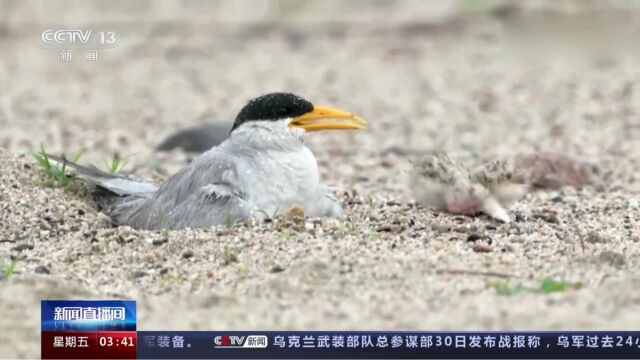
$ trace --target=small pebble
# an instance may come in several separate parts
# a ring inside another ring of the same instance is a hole
[[[330,218],[323,220],[323,227],[328,230],[336,230],[339,228],[340,224],[339,220],[331,218]]]
[[[471,233],[473,234],[469,234],[466,240],[475,242],[475,241],[483,239],[483,235],[481,234],[475,233]]]
[[[49,268],[44,265],[39,265],[34,269],[35,273],[40,274],[50,274],[50,272]]]
[[[311,234],[315,233],[314,232],[315,227],[313,223],[307,222],[305,224],[305,230]]]
[[[603,263],[607,263],[613,266],[620,267],[624,266],[626,264],[626,260],[625,256],[619,253],[611,251],[602,251],[597,257],[597,262]]]
[[[40,229],[43,230],[51,230],[52,227],[50,223],[44,220],[41,220],[40,223]]]
[[[27,250],[31,250],[34,249],[34,245],[33,244],[25,243],[24,244],[20,244],[12,248],[12,250],[19,251]]]
[[[473,251],[476,252],[483,253],[487,253],[492,251],[492,248],[487,244],[483,242],[475,242],[473,246]]]
[[[160,236],[162,237],[154,238],[151,240],[151,244],[155,246],[159,246],[164,244],[168,242],[168,237],[166,236]]]
[[[447,233],[451,231],[451,226],[446,224],[439,223],[434,226],[433,225],[433,229],[439,233]]]
[[[559,196],[556,196],[550,199],[551,202],[556,203],[564,203],[564,198],[562,196],[558,195]]]
[[[603,243],[607,242],[607,240],[599,234],[595,232],[589,232],[586,236],[584,240],[589,243],[593,243],[591,244],[598,243]]]
[[[284,271],[285,270],[282,266],[278,265],[274,265],[270,270],[271,273],[279,273]]]
[[[142,270],[138,270],[133,273],[133,278],[135,279],[143,277],[147,275],[148,274],[144,271]]]
[[[542,220],[548,223],[558,224],[559,222],[558,218],[554,214],[548,213],[534,213],[532,216],[533,218]]]

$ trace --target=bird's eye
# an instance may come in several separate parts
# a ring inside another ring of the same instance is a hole
[[[286,115],[290,113],[290,109],[286,107],[283,107],[278,109],[278,114],[281,115]]]

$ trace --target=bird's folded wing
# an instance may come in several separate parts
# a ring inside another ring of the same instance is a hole
[[[189,227],[193,228],[206,227],[223,224],[230,224],[247,219],[251,214],[251,210],[244,198],[244,194],[237,192],[231,184],[218,183],[220,184],[209,184],[200,188],[184,201],[179,204],[175,209],[171,227],[177,229]]]
[[[205,227],[245,219],[250,211],[244,199],[244,192],[235,164],[235,160],[232,155],[224,153],[218,148],[214,148],[196,159],[188,166],[163,183],[154,196],[130,212],[126,223],[139,228],[152,229],[195,227]]]

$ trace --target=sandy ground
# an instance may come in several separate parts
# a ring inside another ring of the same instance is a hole
[[[640,321],[640,157],[640,70],[637,52],[591,57],[529,52],[530,45],[512,41],[519,21],[480,18],[411,25],[218,26],[181,23],[122,25],[123,39],[117,48],[101,51],[97,62],[85,62],[82,53],[71,63],[61,63],[57,51],[40,47],[40,28],[16,27],[0,37],[0,266],[17,260],[13,275],[0,280],[0,357],[37,357],[39,353],[39,300],[57,298],[129,298],[138,300],[138,328],[144,330],[297,329],[636,329]],[[43,178],[28,152],[42,144],[52,153],[83,154],[82,162],[100,165],[116,151],[129,159],[125,170],[147,177],[164,178],[183,166],[186,156],[180,153],[154,154],[153,147],[174,130],[210,119],[231,119],[247,99],[278,89],[295,92],[316,103],[345,108],[369,120],[369,130],[351,133],[318,133],[309,139],[325,181],[335,186],[348,216],[345,220],[306,219],[302,224],[283,218],[267,223],[161,233],[112,226],[85,194],[41,185]],[[513,207],[519,221],[504,225],[485,217],[455,216],[416,206],[407,190],[408,161],[434,151],[446,151],[472,161],[541,150],[555,151],[588,159],[599,167],[606,186],[530,193]],[[537,289],[545,277],[583,286],[552,294],[528,290],[507,297],[489,284],[495,281]],[[473,234],[480,236],[487,252],[479,252]],[[619,15],[625,24],[633,14]]]

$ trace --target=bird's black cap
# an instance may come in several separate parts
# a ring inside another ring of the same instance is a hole
[[[294,94],[288,93],[270,93],[251,100],[243,107],[237,116],[232,128],[231,132],[244,123],[248,121],[258,121],[263,120],[272,121],[296,117],[304,114],[313,111],[314,107],[312,103]]]

